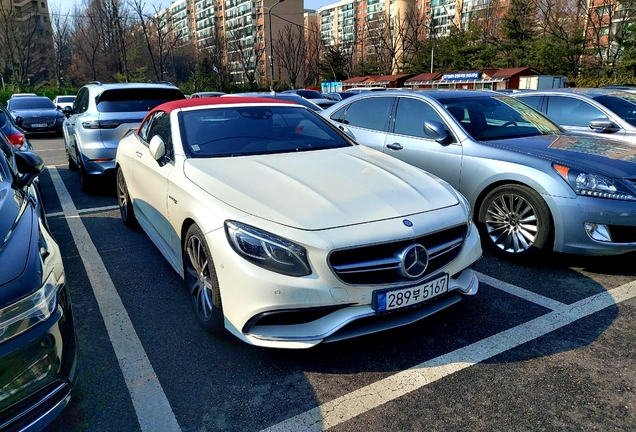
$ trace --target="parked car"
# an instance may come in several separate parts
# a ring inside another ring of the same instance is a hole
[[[33,147],[27,138],[25,131],[15,124],[15,122],[12,116],[1,103],[0,106],[0,129],[5,135],[9,141],[14,147],[16,150],[29,151],[33,151]]]
[[[342,91],[344,92],[332,92],[326,93],[323,95],[327,98],[337,102],[356,95],[356,93],[350,92],[346,92]]]
[[[619,254],[636,250],[636,167],[631,146],[598,138],[569,134],[542,114],[510,96],[488,91],[462,90],[456,91],[393,92],[371,93],[343,102],[319,114],[354,133],[357,142],[391,155],[441,177],[460,191],[471,203],[485,246],[507,257],[526,258],[539,250],[594,255]]]
[[[152,110],[138,131],[124,137],[117,150],[117,189],[121,215],[125,225],[139,224],[187,284],[200,326],[213,333],[225,328],[246,343],[268,347],[307,348],[324,341],[340,340],[411,323],[477,292],[478,283],[471,266],[482,256],[477,230],[471,228],[470,209],[465,199],[444,181],[373,150],[358,145],[312,111],[300,105],[267,99],[222,97],[203,102],[190,99],[165,104]]]
[[[73,393],[75,378],[77,351],[72,310],[60,251],[48,228],[35,180],[44,167],[42,159],[33,152],[16,152],[0,131],[0,431],[31,431],[40,430],[54,419],[68,403]]]
[[[61,133],[64,120],[64,115],[60,112],[49,98],[41,96],[24,96],[10,98],[7,105],[7,109],[13,117],[16,124],[27,132],[32,134],[39,133]]]
[[[315,90],[308,90],[301,89],[297,90],[287,90],[282,93],[289,94],[295,94],[302,97],[319,106],[324,109],[335,104],[336,102],[325,97],[322,94]]]
[[[54,98],[53,102],[59,110],[63,110],[63,108],[68,107],[72,107],[75,100],[76,99],[76,95],[59,95]]]
[[[636,143],[636,94],[618,89],[597,89],[573,88],[566,89],[526,92],[511,95],[545,114],[556,123],[567,130],[630,143]]]
[[[242,93],[228,94],[223,97],[254,97],[270,99],[275,99],[279,100],[292,102],[297,104],[302,105],[316,112],[322,111],[321,107],[306,99],[298,95],[288,93],[284,93],[258,92],[254,92],[250,93]]]
[[[211,97],[216,97],[221,96],[227,94],[223,92],[198,92],[191,95],[189,96],[192,98]]]
[[[185,98],[182,92],[176,87],[170,84],[123,83],[113,84],[104,84],[97,82],[91,82],[80,89],[72,108],[65,108],[64,113],[68,117],[64,124],[64,138],[69,168],[78,171],[82,191],[90,192],[98,180],[114,174],[116,149],[121,138],[129,132],[137,129],[143,119],[150,110],[165,102]]]

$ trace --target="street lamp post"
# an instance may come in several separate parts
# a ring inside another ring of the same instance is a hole
[[[272,27],[271,10],[278,4],[285,0],[279,0],[271,6],[267,8],[268,10],[269,32],[269,37],[270,59],[270,91],[274,92],[274,65],[273,46],[272,31]]]

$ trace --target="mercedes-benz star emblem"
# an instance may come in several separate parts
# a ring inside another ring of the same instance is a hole
[[[401,260],[399,273],[404,277],[413,278],[419,278],[425,273],[428,263],[428,254],[425,248],[420,244],[412,244],[403,250],[398,256]]]

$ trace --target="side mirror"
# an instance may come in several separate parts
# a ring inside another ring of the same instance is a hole
[[[432,139],[438,142],[443,142],[448,139],[449,134],[444,125],[438,121],[430,120],[426,120],[423,125],[423,129],[426,135]]]
[[[356,138],[352,131],[348,128],[342,125],[338,125],[338,128],[343,132],[350,138],[355,141],[356,139]]]
[[[68,106],[66,106],[62,109],[62,113],[66,116],[68,117],[69,116],[73,113],[73,111],[72,107]]]
[[[612,132],[616,132],[621,129],[607,118],[601,118],[597,119],[589,121],[589,127],[594,130],[604,133],[606,132],[610,133]]]
[[[15,124],[18,126],[22,126],[23,124],[23,118],[20,116],[16,116],[14,120]]]
[[[165,156],[166,152],[165,144],[163,140],[159,135],[154,135],[150,141],[149,145],[149,149],[150,153],[155,160],[158,161]]]
[[[17,186],[20,188],[28,187],[43,170],[45,165],[41,157],[35,153],[27,151],[20,151],[15,153],[15,158],[18,171],[22,176],[17,182]]]

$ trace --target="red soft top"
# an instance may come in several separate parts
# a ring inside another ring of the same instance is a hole
[[[231,105],[238,104],[261,103],[269,104],[276,103],[282,103],[293,104],[295,103],[284,100],[275,100],[268,98],[246,97],[215,97],[213,98],[197,98],[183,99],[164,103],[151,110],[149,114],[155,111],[160,110],[169,113],[173,110],[208,105]]]

